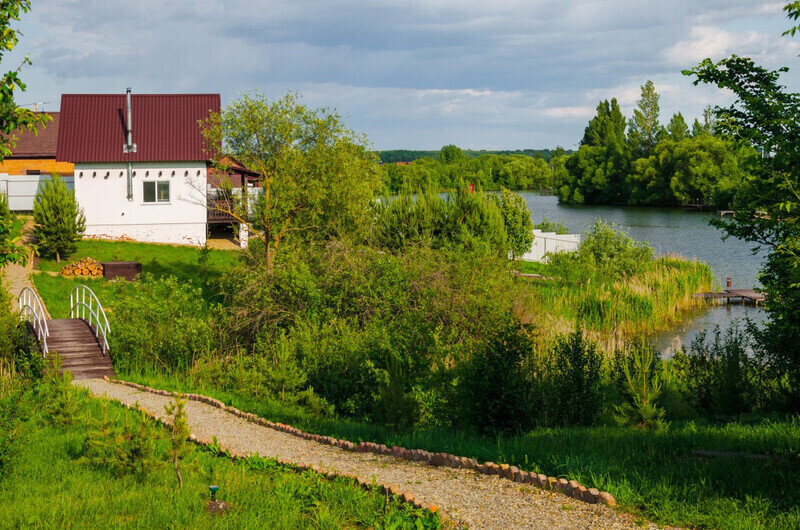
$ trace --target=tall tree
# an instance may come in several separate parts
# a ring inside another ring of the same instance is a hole
[[[659,103],[660,97],[655,88],[654,84],[650,79],[641,88],[641,97],[637,102],[637,107],[630,123],[628,136],[630,145],[635,158],[645,158],[649,156],[655,147],[662,130],[659,120],[660,107]]]
[[[698,137],[706,133],[706,131],[704,127],[696,117],[692,125],[691,136],[694,138]]]
[[[674,141],[681,141],[689,136],[689,128],[681,112],[679,112],[673,115],[667,127],[667,132],[670,138]]]
[[[243,94],[231,103],[219,114],[212,115],[202,126],[211,158],[219,163],[227,152],[262,176],[262,188],[253,208],[243,208],[220,203],[215,207],[232,216],[261,241],[267,270],[272,273],[276,252],[287,237],[324,239],[331,236],[368,230],[371,221],[370,206],[383,179],[375,154],[368,150],[366,138],[346,127],[340,115],[327,109],[313,110],[300,103],[297,96],[291,93],[277,100],[269,100],[263,93]]]
[[[772,368],[778,376],[785,376],[790,389],[789,404],[794,411],[800,410],[800,349],[796,343],[800,331],[800,151],[797,140],[800,136],[800,94],[787,91],[780,78],[788,69],[769,70],[755,64],[752,59],[734,55],[715,64],[709,58],[684,74],[695,77],[695,85],[704,82],[735,93],[736,101],[729,107],[715,109],[715,131],[758,150],[765,155],[750,156],[749,168],[753,177],[747,186],[741,186],[735,204],[736,215],[729,221],[717,220],[713,223],[724,229],[730,235],[761,245],[768,252],[759,278],[767,295],[765,306],[770,316],[761,338]],[[794,21],[800,16],[800,2],[792,2],[783,8]],[[790,35],[796,33],[796,27],[785,32]]]
[[[705,133],[710,135],[714,133],[714,129],[716,124],[716,118],[714,109],[709,105],[704,108],[703,115],[703,126]]]
[[[461,161],[465,159],[466,157],[462,150],[455,145],[449,144],[441,148],[439,155],[439,161],[444,164],[449,164]]]
[[[585,130],[581,145],[601,146],[605,147],[613,143],[622,143],[625,138],[625,131],[627,124],[616,99],[614,97],[611,101],[605,100],[598,103],[596,116],[590,121]]]
[[[26,87],[19,76],[21,68],[31,62],[27,56],[16,69],[4,73],[0,82],[0,162],[11,153],[16,144],[15,130],[27,129],[35,132],[37,127],[50,120],[49,116],[35,113],[30,110],[17,107],[13,97],[16,90],[24,91]],[[30,0],[0,0],[0,60],[8,52],[13,50],[18,43],[20,34],[18,30],[12,26],[12,22],[18,22],[21,14],[26,13],[30,10]],[[14,218],[8,208],[7,196],[0,196],[0,267],[9,262],[23,262],[27,255],[16,246],[14,235],[10,233]]]
[[[13,149],[16,145],[15,131],[25,129],[35,131],[38,126],[43,125],[49,121],[50,117],[45,114],[38,114],[28,109],[20,108],[15,104],[14,95],[16,90],[24,91],[26,86],[19,77],[20,70],[27,64],[31,64],[27,55],[18,67],[3,74],[0,83],[0,134],[0,161],[11,154]],[[20,21],[20,15],[26,13],[30,10],[30,0],[0,0],[0,62],[5,53],[12,51],[18,44],[20,33],[16,28],[12,27],[12,23]]]

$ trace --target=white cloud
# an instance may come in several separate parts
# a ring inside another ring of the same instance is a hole
[[[750,56],[769,64],[775,64],[789,60],[800,52],[800,46],[797,42],[775,35],[766,35],[753,31],[737,33],[713,26],[698,25],[691,28],[690,32],[687,38],[678,42],[665,50],[665,56],[671,64],[688,66],[693,65],[706,58],[717,60],[732,54]]]
[[[776,1],[738,0],[381,0],[194,0],[190,2],[82,0],[38,0],[24,20],[20,53],[31,53],[34,65],[22,73],[30,88],[25,101],[58,101],[60,92],[118,92],[131,85],[138,92],[220,91],[225,102],[243,91],[259,87],[274,96],[291,89],[304,93],[309,104],[333,106],[350,116],[351,125],[367,133],[378,147],[436,147],[452,141],[467,146],[543,147],[575,144],[599,99],[617,97],[628,114],[639,96],[639,87],[648,77],[657,82],[665,114],[679,108],[689,115],[706,104],[724,101],[726,96],[706,87],[694,87],[678,71],[709,55],[721,56],[734,52],[791,64],[799,52],[791,40],[777,37],[786,24]],[[774,21],[772,34],[764,21]],[[19,60],[9,53],[8,65]]]

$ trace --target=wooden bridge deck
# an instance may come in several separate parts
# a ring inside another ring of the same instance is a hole
[[[114,377],[114,371],[108,353],[103,354],[101,345],[97,338],[91,325],[83,319],[54,319],[47,322],[50,334],[47,341],[50,356],[57,353],[63,360],[61,372],[70,371],[76,380],[81,379],[97,378],[105,376]]]

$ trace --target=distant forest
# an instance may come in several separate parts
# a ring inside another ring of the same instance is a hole
[[[393,150],[379,151],[378,154],[382,163],[412,162],[422,158],[429,158],[438,159],[440,155],[440,150],[413,150],[397,149]],[[549,163],[550,161],[557,152],[566,153],[555,149],[544,149],[540,150],[530,149],[524,149],[520,150],[463,150],[463,154],[468,158],[477,158],[483,155],[521,155],[541,158]],[[570,155],[573,151],[566,151]]]

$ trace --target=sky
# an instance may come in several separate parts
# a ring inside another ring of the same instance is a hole
[[[784,79],[791,89],[800,91],[800,38],[780,37],[789,24],[781,10],[783,3],[755,0],[351,0],[33,0],[33,8],[18,25],[23,34],[18,48],[2,58],[4,68],[15,68],[26,54],[33,61],[20,74],[29,87],[16,97],[19,104],[39,102],[44,110],[58,110],[62,93],[123,93],[128,86],[136,93],[220,92],[224,105],[242,93],[257,89],[276,99],[289,91],[298,92],[308,106],[336,108],[350,127],[367,135],[374,149],[435,149],[450,143],[472,149],[575,148],[599,100],[617,96],[626,115],[631,115],[644,81],[652,78],[661,96],[662,121],[678,110],[691,122],[707,104],[727,104],[732,96],[710,87],[696,87],[680,72],[707,57],[718,59],[734,54],[753,57],[761,65],[796,67]]]

